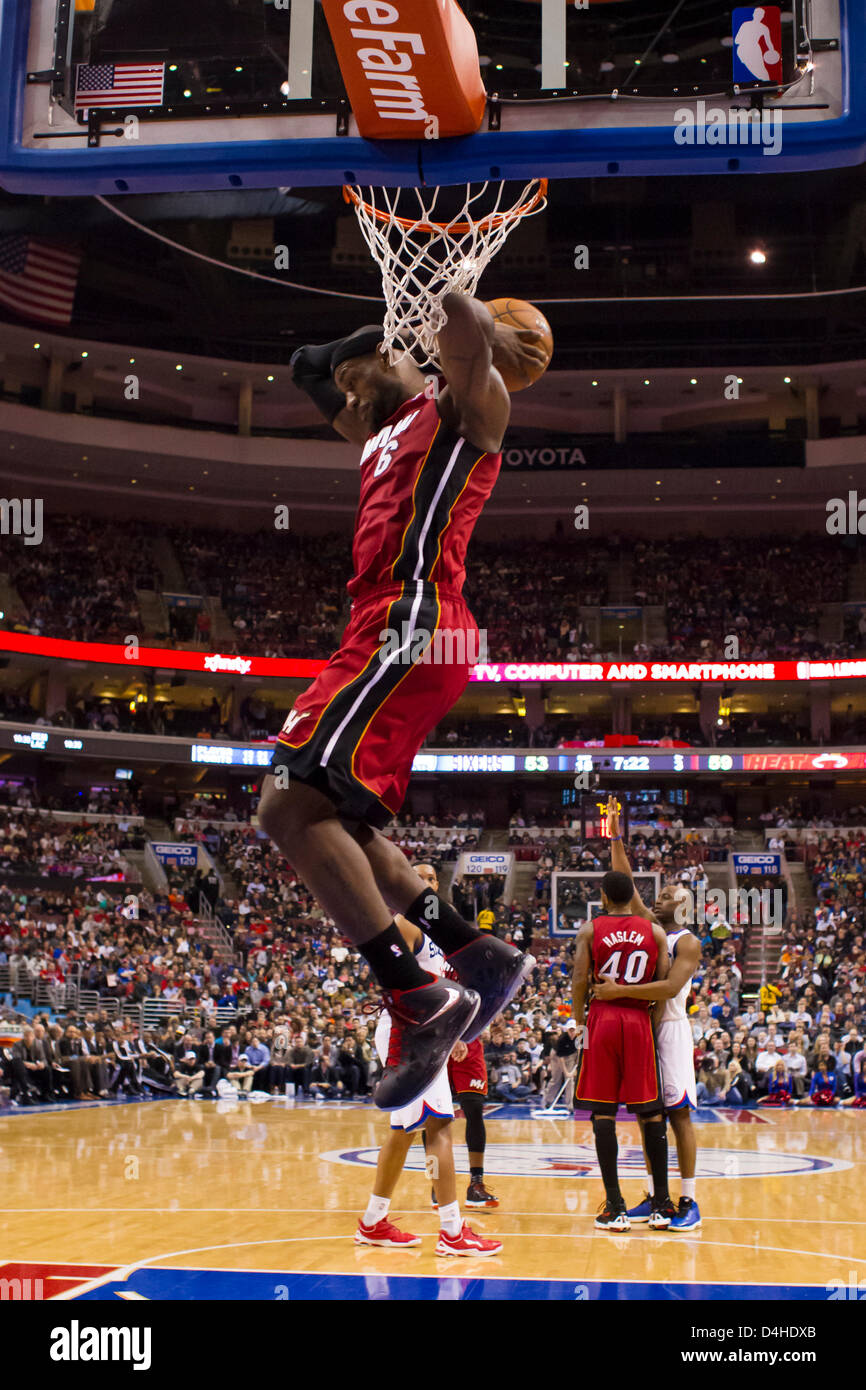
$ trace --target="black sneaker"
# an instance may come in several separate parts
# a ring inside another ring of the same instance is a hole
[[[620,1199],[617,1203],[612,1203],[607,1199],[600,1207],[594,1223],[597,1228],[618,1233],[624,1233],[630,1231],[631,1225],[624,1200]]]
[[[536,963],[533,955],[525,955],[509,944],[489,935],[483,934],[447,958],[462,985],[478,992],[481,997],[481,1007],[462,1036],[465,1042],[472,1042],[510,1002]]]
[[[475,1181],[470,1183],[467,1192],[465,1204],[468,1208],[486,1208],[493,1209],[499,1207],[499,1201],[486,1188],[483,1181]]]
[[[374,1101],[379,1108],[389,1111],[403,1108],[411,1104],[425,1092],[446,1062],[455,1044],[472,1022],[480,1007],[479,994],[457,982],[433,977],[427,984],[409,990],[384,992],[384,1002],[392,1021],[389,1051],[383,1074],[374,1092]]]
[[[677,1214],[677,1208],[669,1196],[659,1203],[654,1198],[651,1199],[651,1211],[648,1224],[650,1229],[657,1230],[667,1229],[670,1225],[672,1220]]]

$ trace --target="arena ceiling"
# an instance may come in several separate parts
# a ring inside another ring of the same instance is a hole
[[[560,181],[552,184],[549,210],[517,231],[481,281],[485,297],[512,294],[535,301],[567,300],[545,306],[556,333],[556,370],[720,365],[725,360],[768,364],[866,358],[866,290],[852,293],[866,284],[866,174],[859,168],[794,175],[730,178]],[[253,362],[286,362],[296,346],[311,339],[330,339],[378,316],[378,275],[338,189],[294,189],[118,198],[116,206],[144,227],[208,258],[199,260],[125,223],[94,199],[25,198],[0,192],[0,236],[25,231],[78,244],[84,253],[70,332],[81,337]],[[372,303],[328,297],[279,283],[284,282],[372,296]],[[222,268],[210,261],[256,270],[278,282],[271,284]],[[274,270],[272,246],[288,247],[288,270]],[[575,247],[587,247],[589,268],[575,269]],[[756,267],[749,255],[763,249],[767,261]]]

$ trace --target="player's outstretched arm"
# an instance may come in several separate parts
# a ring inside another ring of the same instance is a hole
[[[517,371],[546,364],[547,356],[541,345],[541,335],[533,330],[520,330],[508,325],[496,324],[482,303],[467,295],[449,291],[441,300],[448,320],[438,334],[437,350],[447,384],[438,400],[439,413],[448,425],[478,448],[495,453],[500,449],[510,415],[510,397],[498,369],[508,367]]]
[[[607,978],[594,982],[593,988],[595,996],[603,1000],[619,998],[631,998],[645,1000],[665,1000],[675,997],[697,970],[701,956],[700,942],[690,933],[678,940],[676,953],[666,978],[659,977],[653,982],[637,985],[621,985],[610,982]]]
[[[617,798],[613,795],[608,797],[607,809],[607,822],[611,845],[611,870],[622,872],[632,879],[632,872],[628,857],[624,847],[619,816]],[[631,915],[639,916],[652,921],[653,915],[650,909],[646,907],[636,889],[628,908]]]

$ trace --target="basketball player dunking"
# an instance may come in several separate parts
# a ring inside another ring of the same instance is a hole
[[[667,1191],[667,1141],[660,1078],[647,1002],[627,999],[604,1001],[595,996],[589,1006],[575,1096],[575,1109],[590,1109],[596,1148],[606,1199],[594,1223],[601,1229],[618,1232],[630,1230],[630,1222],[619,1185],[615,1118],[619,1104],[644,1117],[644,1140],[653,1175],[654,1189],[649,1224],[654,1229],[665,1229],[675,1213]],[[663,928],[650,921],[646,908],[640,914],[633,912],[634,884],[629,874],[611,870],[600,880],[604,913],[584,923],[577,935],[573,977],[573,1016],[579,1028],[584,1029],[587,991],[593,978],[642,983],[664,978],[668,972],[668,951]]]
[[[423,1130],[427,1174],[433,1180],[433,1189],[440,1222],[440,1232],[435,1254],[441,1256],[491,1256],[501,1253],[502,1242],[477,1235],[461,1218],[456,1192],[456,1180],[451,1131],[454,1113],[447,1069],[444,1065],[429,1087],[412,1105],[390,1112],[391,1133],[379,1153],[373,1191],[354,1238],[356,1244],[404,1248],[420,1245],[420,1238],[397,1228],[389,1219],[390,1202],[417,1129]],[[397,926],[421,967],[439,978],[449,969],[442,951],[417,927],[398,915]],[[381,1061],[385,1064],[392,1046],[399,1046],[400,1023],[383,1011],[374,1038]],[[432,864],[417,865],[418,876],[436,891],[439,885]],[[458,1041],[457,1049],[467,1046]]]
[[[293,378],[343,437],[362,447],[360,500],[353,544],[352,611],[339,650],[296,702],[280,733],[259,806],[259,821],[334,921],[368,961],[401,1032],[373,1098],[382,1109],[408,1106],[429,1087],[460,1037],[471,1042],[512,998],[534,962],[511,946],[481,934],[417,877],[398,847],[379,832],[402,804],[416,751],[466,688],[477,629],[462,595],[466,551],[475,523],[496,482],[511,404],[499,368],[519,374],[547,362],[537,333],[494,322],[480,302],[450,292],[441,299],[447,318],[436,343],[444,379],[428,393],[422,372],[408,356],[389,366],[379,327],[366,327],[335,343],[301,348],[292,358]],[[397,927],[395,912],[423,929],[443,951],[458,978],[444,982],[421,967]],[[438,646],[433,637],[442,630],[465,640]]]
[[[690,1112],[696,1105],[696,1087],[693,1038],[686,1014],[686,1004],[693,976],[701,960],[700,943],[694,934],[678,924],[688,900],[688,890],[678,885],[666,885],[655,902],[654,913],[666,932],[670,958],[669,975],[651,986],[618,984],[607,979],[597,982],[594,988],[596,997],[604,1000],[629,999],[657,1000],[656,1039],[666,1111],[674,1131],[682,1188],[678,1209],[668,1229],[673,1232],[691,1232],[701,1228],[701,1215],[696,1199],[696,1140]],[[616,798],[611,797],[608,804],[607,813],[612,846],[612,866],[622,872],[631,873],[621,835]],[[643,1201],[627,1213],[637,1223],[648,1221],[652,1212],[653,1179],[647,1158],[649,1192]],[[639,895],[635,894],[631,910],[643,908]]]

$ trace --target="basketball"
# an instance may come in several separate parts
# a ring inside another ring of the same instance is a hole
[[[543,367],[528,369],[523,375],[515,376],[508,372],[502,372],[504,383],[511,394],[524,390],[540,378],[548,368],[553,352],[553,336],[549,323],[539,309],[527,301],[508,297],[486,302],[485,306],[495,321],[504,323],[520,329],[530,329],[542,334],[544,340],[542,345],[547,353],[547,361]]]

